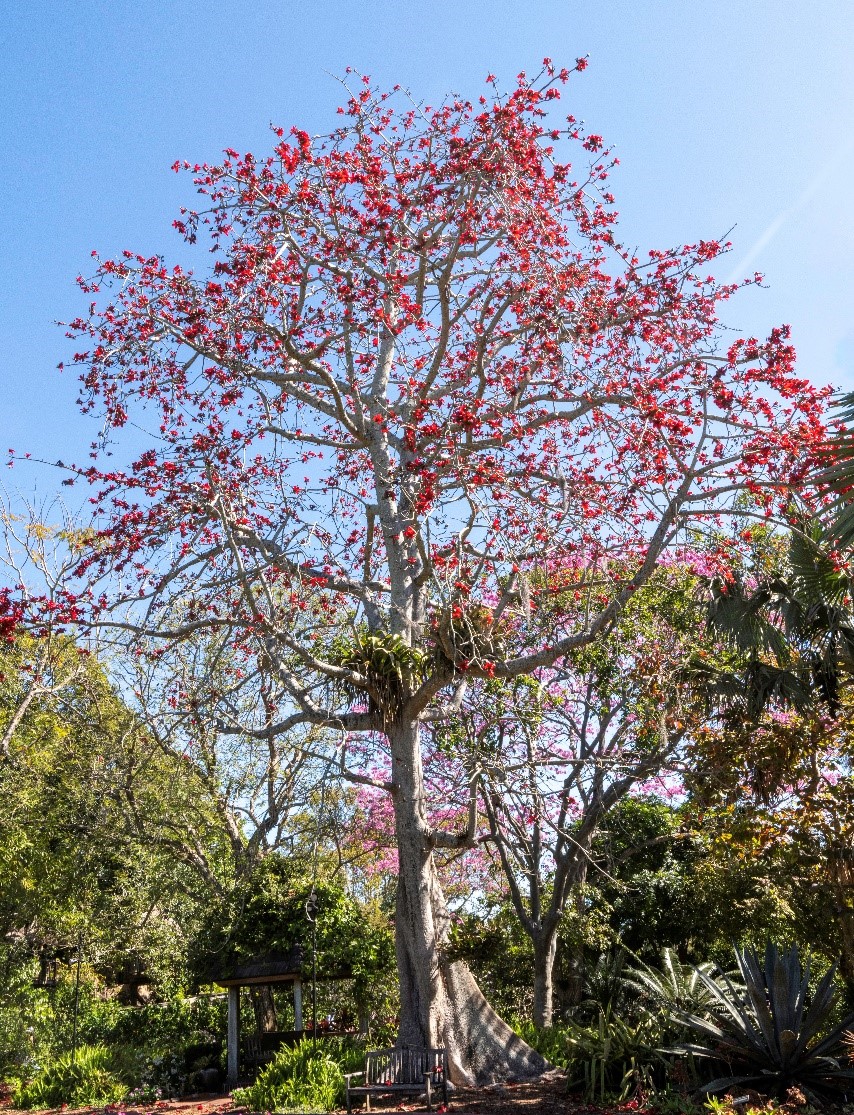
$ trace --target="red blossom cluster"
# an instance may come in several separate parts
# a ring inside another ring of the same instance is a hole
[[[15,599],[11,589],[3,587],[0,591],[0,642],[10,643],[14,641],[19,627],[24,617],[24,608],[20,601]]]
[[[101,411],[110,437],[131,419],[154,423],[156,437],[128,468],[115,468],[93,447],[93,464],[74,473],[90,486],[102,527],[78,569],[90,581],[110,579],[109,600],[145,600],[151,625],[183,599],[180,630],[231,624],[237,644],[268,639],[329,679],[338,676],[321,653],[329,631],[357,611],[373,629],[401,630],[418,639],[444,622],[460,623],[492,593],[497,613],[539,606],[524,581],[545,560],[592,567],[617,555],[625,570],[596,603],[606,610],[635,589],[691,526],[718,523],[747,491],[759,515],[782,509],[822,443],[824,394],[797,376],[787,327],[719,349],[718,310],[736,289],[708,273],[728,244],[707,239],[640,257],[619,244],[612,196],[604,187],[614,159],[598,134],[586,134],[574,117],[552,118],[570,72],[545,60],[541,73],[502,96],[492,87],[475,105],[457,96],[432,109],[358,78],[339,128],[326,137],[276,129],[274,151],[263,159],[229,149],[220,165],[188,165],[204,204],[183,211],[175,226],[190,242],[205,239],[214,261],[206,276],[126,251],[80,284],[93,299],[89,314],[73,322],[84,409]],[[492,654],[460,653],[455,663],[491,674],[530,668],[553,648],[528,644],[521,625],[512,668]]]

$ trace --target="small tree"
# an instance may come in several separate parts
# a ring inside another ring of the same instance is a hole
[[[464,762],[479,777],[490,848],[494,850],[519,921],[532,943],[534,959],[534,1024],[551,1026],[554,966],[560,923],[570,896],[586,882],[594,839],[611,811],[644,782],[657,782],[682,759],[681,746],[690,732],[695,702],[683,689],[680,676],[702,630],[702,613],[692,569],[664,569],[630,600],[610,633],[565,657],[559,665],[514,682],[512,695],[498,691],[498,700],[481,699],[469,720],[469,744]],[[548,587],[556,594],[559,623],[589,606],[590,589],[578,575],[565,572],[550,578]],[[607,581],[602,575],[597,590]]]
[[[787,329],[717,350],[717,308],[733,291],[705,274],[726,245],[710,240],[638,258],[617,243],[611,195],[604,190],[612,157],[572,117],[552,123],[546,112],[570,74],[548,63],[505,97],[492,92],[475,106],[456,96],[433,109],[360,81],[345,105],[340,129],[316,139],[295,128],[264,160],[230,151],[221,165],[192,168],[208,209],[183,213],[176,226],[191,243],[205,236],[215,256],[211,274],[199,275],[127,252],[82,285],[94,298],[91,315],[76,321],[85,410],[100,408],[111,434],[145,412],[159,432],[128,468],[95,463],[79,472],[93,484],[99,520],[93,547],[78,569],[98,624],[114,623],[168,647],[202,629],[225,631],[236,653],[267,656],[286,695],[275,731],[306,722],[338,732],[341,776],[369,780],[372,760],[351,767],[349,745],[355,734],[389,750],[389,776],[377,781],[393,800],[398,861],[396,926],[403,1042],[447,1046],[453,1078],[460,1082],[539,1071],[543,1063],[491,1010],[466,967],[444,955],[450,919],[432,858],[435,848],[467,846],[474,834],[431,823],[421,765],[424,722],[453,716],[466,691],[486,678],[528,675],[603,635],[691,523],[715,522],[747,487],[768,514],[799,478],[821,433],[822,394],[794,375]],[[584,566],[592,577],[615,554],[625,572],[554,638],[530,623],[531,583],[546,558]],[[573,142],[588,168],[577,174],[558,150]]]

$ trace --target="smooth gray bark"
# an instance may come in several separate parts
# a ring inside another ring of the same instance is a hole
[[[553,1016],[553,974],[557,942],[557,928],[533,939],[534,953],[534,987],[533,1020],[538,1029],[552,1026]]]
[[[445,951],[450,929],[450,916],[433,859],[433,842],[426,809],[418,723],[401,723],[389,730],[399,867],[396,916],[396,945],[400,985],[401,1009],[399,1043],[447,1049],[451,1080],[456,1084],[469,1085],[502,1079],[522,1079],[537,1076],[549,1067],[544,1058],[520,1039],[489,1005],[465,963],[448,960]]]

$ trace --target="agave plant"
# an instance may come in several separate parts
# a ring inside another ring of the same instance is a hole
[[[844,1033],[854,1025],[854,1013],[826,1030],[835,994],[834,987],[835,967],[823,976],[811,998],[808,994],[809,961],[802,967],[796,946],[782,951],[769,942],[763,962],[754,950],[736,950],[736,958],[743,987],[735,986],[725,974],[717,973],[716,977],[697,969],[698,978],[709,994],[713,1016],[674,1012],[683,1023],[706,1037],[708,1045],[684,1044],[681,1050],[728,1065],[730,1071],[704,1085],[703,1091],[712,1094],[746,1086],[782,1098],[796,1084],[812,1102],[838,1097],[848,1088],[854,1093],[854,1069],[843,1067],[839,1059]]]

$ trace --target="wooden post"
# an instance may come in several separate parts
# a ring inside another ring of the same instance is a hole
[[[302,1002],[302,986],[300,978],[295,978],[293,985],[294,1009],[295,1022],[294,1027],[296,1031],[303,1031]]]
[[[239,1016],[240,1010],[239,999],[240,987],[233,985],[228,987],[228,1015],[227,1038],[227,1088],[235,1088],[238,1083],[239,1059]]]

